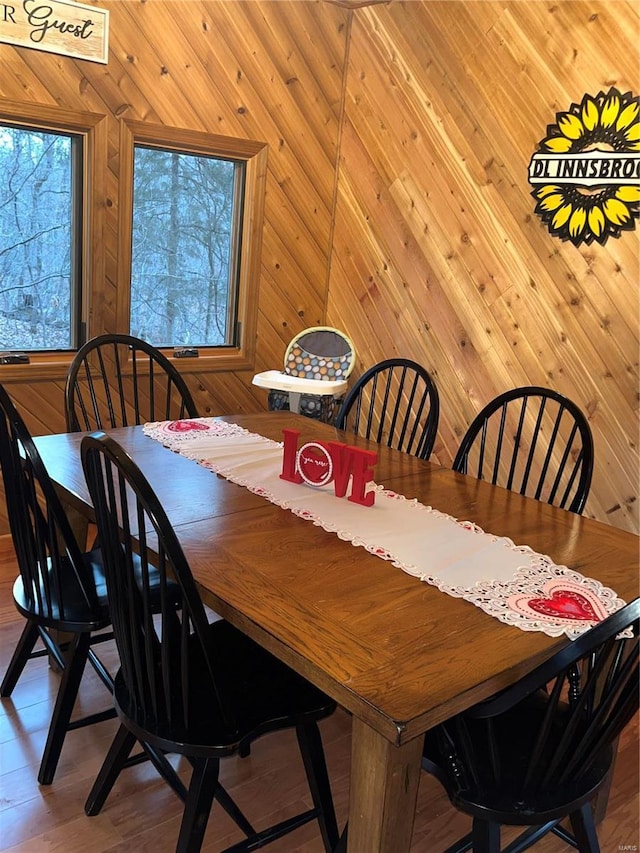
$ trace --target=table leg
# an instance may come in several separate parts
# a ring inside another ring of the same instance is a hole
[[[88,545],[87,541],[88,537],[89,522],[87,516],[81,513],[68,504],[64,504],[64,509],[73,534],[80,549],[83,552],[87,550]]]
[[[363,722],[353,717],[348,846],[349,853],[408,853],[411,843],[420,775],[423,738],[418,737],[398,748]]]
[[[87,517],[66,503],[62,503],[73,534],[79,547],[82,552],[86,551],[89,523]],[[71,640],[74,635],[51,629],[50,633],[53,639],[60,645]],[[49,665],[54,671],[59,672],[60,670],[57,663],[53,658],[49,657]],[[64,550],[64,543],[60,543],[61,546]]]

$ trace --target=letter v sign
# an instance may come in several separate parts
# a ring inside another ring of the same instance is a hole
[[[329,441],[328,445],[334,464],[334,489],[337,497],[343,497],[346,493],[349,478],[352,477],[352,489],[348,500],[366,506],[371,506],[374,502],[375,494],[373,490],[365,494],[366,485],[373,480],[373,467],[376,463],[378,458],[377,453]]]

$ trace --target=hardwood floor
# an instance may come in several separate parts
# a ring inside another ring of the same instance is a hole
[[[53,785],[39,787],[36,777],[59,677],[50,669],[44,658],[29,663],[12,696],[0,702],[0,851],[86,853],[167,853],[174,851],[182,809],[181,803],[148,764],[124,771],[100,815],[89,819],[83,812],[83,804],[117,725],[114,720],[68,733]],[[249,758],[227,758],[222,764],[222,781],[257,826],[276,821],[307,805],[310,800],[293,733],[272,734],[255,743]],[[598,832],[603,853],[638,850],[640,843],[638,808],[638,720],[623,735],[616,766],[608,813]],[[469,821],[452,808],[436,781],[422,774],[412,850],[416,853],[440,853],[468,830]],[[348,810],[350,718],[340,710],[321,725],[339,823],[342,827]],[[4,672],[23,625],[13,606],[10,590],[17,570],[8,539],[0,539],[0,677]],[[214,805],[203,851],[216,853],[242,837],[218,805]],[[265,848],[274,853],[320,853],[323,848],[314,823]],[[83,713],[104,707],[109,697],[91,670],[85,676],[79,700]],[[556,837],[547,837],[534,848],[539,853],[559,853],[570,849]],[[116,663],[115,650],[111,650],[109,663]],[[505,832],[508,840],[514,832]]]

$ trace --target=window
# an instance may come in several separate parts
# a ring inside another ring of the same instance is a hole
[[[91,295],[88,290],[105,281],[104,223],[107,165],[107,121],[105,115],[73,111],[55,106],[8,101],[0,98],[0,292],[0,351],[27,352],[29,364],[2,364],[2,382],[20,380],[25,371],[39,379],[63,379],[73,353],[86,336]],[[100,310],[94,311],[96,335],[102,321]]]
[[[75,346],[78,334],[77,311],[80,295],[80,265],[78,236],[81,232],[81,196],[79,189],[82,171],[82,140],[78,135],[46,131],[33,127],[16,127],[2,123],[0,127],[0,173],[4,177],[0,183],[0,350],[26,351],[70,349]]]
[[[118,280],[118,328],[145,339],[157,347],[194,349],[200,358],[198,369],[245,369],[253,366],[263,209],[266,175],[267,147],[262,143],[125,120],[121,126],[120,213],[120,242]]]
[[[130,332],[158,346],[218,347],[236,345],[237,285],[245,169],[244,162],[137,145],[134,149],[133,225],[132,234]]]
[[[73,353],[85,340],[105,332],[130,332],[172,351],[176,346],[197,350],[199,370],[250,370],[254,365],[267,156],[266,143],[124,120],[119,123],[119,136],[108,137],[110,126],[106,115],[71,111],[54,106],[0,101],[0,351],[27,352],[30,361],[0,364],[3,380],[20,380],[25,371],[40,378],[63,379]]]

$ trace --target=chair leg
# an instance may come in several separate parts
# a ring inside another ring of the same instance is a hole
[[[333,853],[347,853],[348,835],[348,822],[345,826],[337,844],[334,849]]]
[[[125,726],[120,725],[102,765],[98,775],[86,800],[84,809],[87,816],[94,816],[98,814],[112,789],[119,774],[125,765],[130,754],[136,742],[136,738]]]
[[[567,844],[575,849],[579,849],[575,838],[570,831],[566,829],[558,822],[551,831],[556,836],[563,840]],[[594,819],[595,821],[595,814]]]
[[[176,849],[176,853],[199,853],[203,842],[205,832],[218,782],[219,761],[216,757],[195,761]]]
[[[312,721],[298,725],[296,731],[298,741],[314,805],[318,812],[318,821],[326,852],[333,851],[338,841],[339,836],[334,806],[321,736],[316,722]]]
[[[222,785],[218,783],[215,793],[215,797],[222,807],[244,833],[248,837],[256,834],[256,830],[241,810],[237,804]]]
[[[0,686],[0,695],[4,697],[10,696],[15,686],[21,675],[24,668],[30,657],[39,636],[39,632],[37,627],[32,621],[27,621]]]
[[[98,676],[110,692],[113,693],[114,687],[114,683],[113,678],[100,659],[95,653],[91,647],[88,653],[88,660]]]
[[[500,824],[490,821],[485,821],[474,818],[472,832],[473,838],[472,853],[500,853]]]
[[[164,753],[147,743],[142,743],[143,755],[134,757],[127,762],[127,766],[131,766],[136,763],[139,763],[139,758],[145,758],[151,761],[161,777],[162,777],[182,801],[186,802],[188,792],[178,775]]]
[[[471,832],[458,840],[457,842],[446,849],[443,853],[466,853],[473,848],[473,833]]]
[[[578,847],[579,853],[600,853],[600,848],[597,836],[591,803],[587,802],[578,811],[571,813],[570,818],[573,833]]]
[[[90,634],[77,634],[73,638],[68,651],[65,667],[63,671],[52,718],[38,776],[39,783],[43,785],[51,784],[54,776],[77,696],[88,655],[90,638]]]

